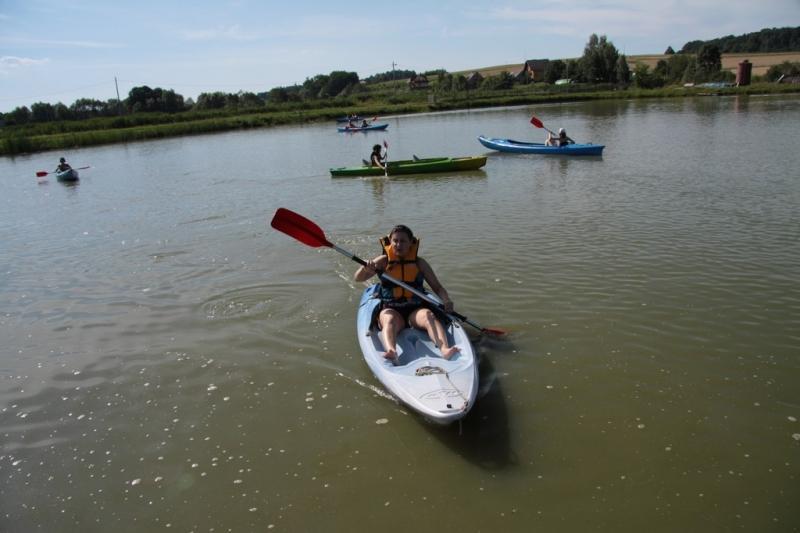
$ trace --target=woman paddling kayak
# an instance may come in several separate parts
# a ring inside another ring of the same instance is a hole
[[[397,336],[407,325],[427,332],[444,358],[448,359],[460,351],[459,346],[450,346],[442,321],[426,303],[413,293],[381,279],[380,297],[381,304],[377,319],[386,352],[383,357],[393,361],[397,359]],[[422,291],[426,281],[440,299],[446,313],[453,313],[453,304],[446,290],[441,284],[427,261],[417,255],[419,240],[415,238],[412,231],[404,225],[398,225],[393,228],[389,235],[380,240],[384,253],[369,261],[355,272],[354,279],[358,282],[366,281],[379,272],[383,272]]]

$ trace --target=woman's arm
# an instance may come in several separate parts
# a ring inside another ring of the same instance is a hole
[[[386,255],[382,255],[370,260],[366,261],[367,266],[362,266],[354,273],[354,280],[357,282],[362,282],[367,280],[376,274],[378,270],[384,270],[386,266],[388,259]]]
[[[446,312],[451,313],[453,310],[453,303],[447,291],[439,281],[432,268],[427,261],[420,257],[418,257],[417,261],[426,281],[434,292],[438,295],[441,300]]]

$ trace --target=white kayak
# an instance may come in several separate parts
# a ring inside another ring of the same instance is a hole
[[[385,350],[374,317],[380,303],[378,283],[364,289],[357,314],[357,334],[364,358],[375,376],[390,393],[411,409],[430,421],[444,425],[463,418],[474,405],[478,389],[478,362],[475,352],[463,327],[457,321],[451,321],[446,327],[449,343],[459,347],[460,351],[448,360],[444,359],[426,332],[412,328],[406,328],[398,334],[397,345],[398,358],[395,364],[384,357]]]

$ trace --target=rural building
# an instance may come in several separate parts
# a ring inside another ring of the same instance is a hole
[[[427,78],[424,74],[418,74],[412,76],[409,80],[408,84],[410,89],[414,90],[417,89],[427,89],[429,86],[429,82]]]
[[[550,61],[547,59],[536,59],[525,61],[520,72],[516,76],[517,79],[521,81],[529,81],[533,82],[538,81],[543,81],[545,71]]]
[[[475,71],[466,78],[466,85],[467,89],[475,89],[479,87],[484,78],[479,72]]]

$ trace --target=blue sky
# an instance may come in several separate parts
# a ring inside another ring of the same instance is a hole
[[[114,76],[119,80],[120,95],[124,98],[132,87],[144,85],[172,89],[186,97],[196,98],[200,92],[266,91],[273,87],[302,83],[305,78],[335,70],[355,71],[362,77],[396,68],[421,71],[442,68],[453,71],[521,62],[526,59],[579,57],[590,34],[606,35],[623,54],[662,53],[669,45],[677,50],[688,41],[756,31],[767,27],[800,26],[800,0],[660,0],[656,2],[627,0],[570,0],[420,1],[302,0],[288,1],[222,0],[216,1],[0,0],[0,112],[37,102],[70,104],[82,96],[104,100],[115,98]]]

